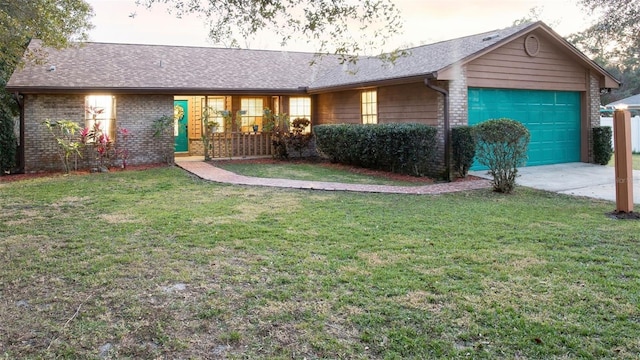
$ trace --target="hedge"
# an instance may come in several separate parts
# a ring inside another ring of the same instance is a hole
[[[610,160],[612,156],[612,128],[608,126],[601,126],[592,128],[593,139],[594,153],[594,162],[603,165],[607,165]]]
[[[435,157],[437,128],[422,124],[408,123],[406,124],[369,124],[365,125],[355,124],[319,125],[313,129],[316,139],[316,146],[320,154],[334,162],[418,176],[422,176],[433,173],[433,161]]]
[[[453,160],[453,167],[460,177],[466,177],[471,166],[472,166],[475,155],[475,150],[476,146],[475,139],[473,135],[473,128],[469,126],[458,126],[451,129],[452,148]]]

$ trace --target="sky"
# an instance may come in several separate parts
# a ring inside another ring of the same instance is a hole
[[[541,10],[541,18],[557,32],[563,36],[585,29],[590,23],[590,19],[577,4],[578,0],[394,0],[404,17],[404,33],[390,42],[386,51],[420,45],[494,30],[510,26],[514,20],[527,16],[530,9],[535,7]],[[90,41],[120,43],[202,46],[223,46],[210,42],[207,36],[208,32],[203,20],[194,16],[178,19],[173,15],[169,14],[166,7],[157,5],[150,10],[135,4],[135,0],[87,0],[93,7],[95,14],[93,21],[95,28],[89,33]],[[281,49],[277,40],[267,35],[248,40],[241,47],[276,50]],[[283,49],[293,51],[316,51],[315,45],[305,41],[292,41]]]

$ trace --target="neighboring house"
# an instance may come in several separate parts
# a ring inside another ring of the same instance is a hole
[[[436,126],[440,134],[436,169],[445,170],[445,133],[450,127],[478,123],[491,118],[508,117],[522,122],[532,131],[528,165],[592,161],[591,127],[599,125],[600,90],[619,87],[619,82],[543,23],[537,22],[408,49],[408,54],[391,63],[375,58],[362,58],[355,64],[340,64],[335,56],[316,58],[310,53],[209,48],[93,43],[59,51],[49,49],[48,65],[28,65],[14,73],[6,87],[19,98],[22,105],[20,145],[23,168],[28,172],[59,167],[54,142],[46,135],[42,120],[74,119],[84,126],[92,122],[84,107],[97,106],[108,110],[101,115],[118,143],[114,128],[123,127],[130,129],[131,164],[161,162],[160,145],[152,137],[151,123],[159,116],[176,113],[183,116],[176,123],[176,154],[202,154],[202,108],[208,105],[216,110],[245,111],[241,124],[232,130],[244,134],[225,145],[233,147],[235,155],[260,154],[267,148],[260,133],[251,134],[253,124],[261,125],[263,109],[267,108],[296,117],[309,117],[312,124],[417,122]],[[30,47],[39,47],[39,41],[32,41]]]
[[[604,114],[601,111],[601,126],[608,126],[613,128],[613,113],[616,108],[627,108],[630,112],[632,117],[630,122],[631,128],[630,127],[631,139],[631,150],[635,153],[640,152],[640,94],[637,94],[608,104],[604,107],[610,110]],[[612,145],[614,142],[614,138],[612,133]]]
[[[640,110],[640,94],[637,94],[632,96],[613,102],[612,102],[606,105],[606,108],[614,109],[618,107],[622,107],[623,106],[630,110]]]

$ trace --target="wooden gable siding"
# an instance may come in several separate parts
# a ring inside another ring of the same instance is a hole
[[[587,77],[588,70],[583,67],[571,56],[565,51],[554,45],[550,39],[540,32],[532,33],[539,39],[540,49],[536,56],[529,56],[525,51],[524,41],[529,34],[518,38],[470,62],[467,66],[467,85],[472,87],[507,88],[570,91],[584,91],[588,90]]]
[[[315,112],[318,115],[314,121],[314,125],[327,124],[352,123],[361,123],[361,99],[359,90],[344,91],[318,94]]]
[[[421,123],[429,125],[437,125],[437,93],[428,89],[422,82],[409,84],[382,87],[378,88],[378,117],[379,123]]]

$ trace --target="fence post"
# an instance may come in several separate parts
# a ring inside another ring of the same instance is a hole
[[[616,211],[627,213],[633,212],[633,179],[631,141],[631,130],[630,113],[628,110],[616,109],[614,113],[614,119],[613,123],[614,137],[616,196]]]

